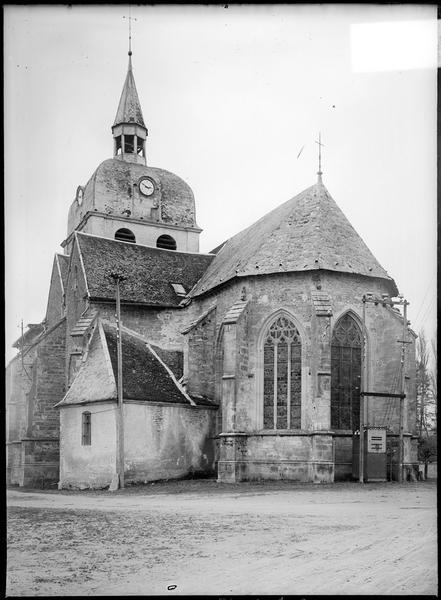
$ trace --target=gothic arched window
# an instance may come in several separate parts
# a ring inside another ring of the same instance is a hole
[[[134,243],[136,243],[136,239],[135,236],[132,231],[126,228],[122,228],[118,230],[117,230],[115,234],[115,240],[124,241]]]
[[[301,425],[301,344],[300,335],[295,325],[287,316],[281,315],[274,320],[265,333],[263,345],[263,425],[264,429],[300,429]]]
[[[336,429],[343,429],[355,431],[359,429],[360,419],[360,391],[361,369],[362,332],[354,318],[349,314],[345,314],[337,323],[333,332],[331,344],[331,428]]]

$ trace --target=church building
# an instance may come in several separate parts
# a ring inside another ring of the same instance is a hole
[[[137,94],[130,52],[128,70],[113,126],[113,157],[101,163],[84,186],[79,186],[69,211],[66,237],[54,259],[46,313],[43,323],[32,324],[15,345],[19,352],[7,367],[7,472],[9,485],[107,488],[117,473],[122,429],[124,442],[124,480],[128,484],[194,476],[217,477],[220,482],[281,479],[305,482],[331,482],[354,477],[354,441],[360,428],[360,392],[371,389],[380,395],[365,396],[363,422],[366,427],[386,429],[390,475],[397,479],[399,454],[397,447],[402,421],[402,469],[412,470],[417,462],[415,364],[415,335],[396,306],[397,286],[357,234],[325,187],[320,167],[317,181],[209,253],[200,253],[194,194],[188,184],[170,171],[148,165],[146,148],[148,133]],[[120,329],[115,318],[117,294],[121,309]],[[118,388],[122,399],[122,426],[118,420]],[[120,334],[122,361],[117,360]],[[405,332],[404,352],[398,342]],[[405,395],[399,410],[402,381]]]

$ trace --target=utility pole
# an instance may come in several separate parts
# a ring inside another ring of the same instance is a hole
[[[402,340],[396,340],[402,344],[401,353],[401,389],[400,394],[385,394],[383,393],[375,394],[371,392],[367,393],[364,389],[362,393],[362,397],[367,396],[376,396],[399,397],[400,401],[399,408],[399,432],[398,455],[398,482],[402,483],[403,477],[403,433],[404,425],[403,421],[404,413],[405,383],[405,345],[411,343],[406,339],[408,322],[407,317],[407,307],[409,303],[400,293],[397,300],[390,298],[387,294],[383,294],[381,299],[370,293],[363,295],[363,324],[365,317],[365,303],[370,302],[376,305],[381,304],[390,306],[403,305],[403,325]],[[360,453],[363,446],[360,437]],[[360,430],[362,427],[362,419],[360,415]],[[362,460],[360,457],[360,465],[363,465]]]
[[[403,436],[403,431],[404,423],[403,425],[404,409],[405,381],[405,346],[408,341],[406,340],[407,334],[407,305],[409,304],[404,298],[402,302],[403,306],[403,331],[402,340],[397,340],[402,342],[401,359],[401,393],[399,415],[399,467],[398,480],[400,484],[403,480],[403,461],[404,457]]]
[[[119,488],[125,488],[124,475],[124,427],[123,394],[122,361],[122,341],[121,322],[120,299],[120,282],[127,278],[117,272],[113,272],[109,275],[114,279],[116,286],[116,308],[117,336],[117,396],[118,400],[117,421],[117,472],[119,480]]]
[[[366,401],[363,394],[366,390],[366,347],[366,333],[365,335],[366,327],[366,297],[363,295],[362,302],[362,320],[363,324],[362,339],[362,365],[360,383],[361,392],[360,397],[360,417],[359,450],[359,482],[364,484],[364,428],[365,424],[364,411]]]
[[[25,372],[26,372],[24,366],[24,336],[23,323],[23,319],[21,319],[21,361],[22,373]]]

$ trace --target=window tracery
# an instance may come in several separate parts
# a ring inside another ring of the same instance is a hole
[[[264,337],[263,357],[264,361],[263,388],[263,429],[299,429],[301,425],[301,341],[299,332],[293,322],[284,314],[275,319],[269,327]]]
[[[331,427],[334,429],[355,431],[359,428],[360,414],[361,353],[362,349],[362,332],[356,321],[350,314],[346,314],[339,320],[334,329],[331,344]]]

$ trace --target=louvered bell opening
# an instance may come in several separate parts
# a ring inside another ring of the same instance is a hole
[[[172,250],[176,250],[177,247],[176,242],[171,236],[167,235],[161,235],[157,240],[156,244],[157,248]]]
[[[115,234],[115,240],[123,241],[127,242],[136,243],[136,239],[134,234],[131,230],[124,228],[120,228],[122,229],[117,230]]]

